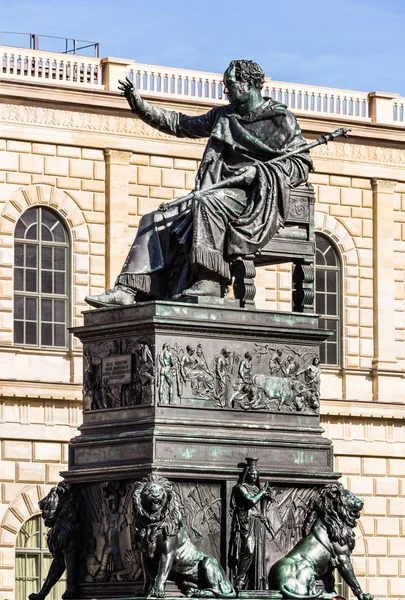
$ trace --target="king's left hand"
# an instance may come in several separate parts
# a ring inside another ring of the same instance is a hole
[[[256,176],[257,170],[256,172],[256,167],[251,165],[249,165],[240,169],[235,173],[236,177],[241,178],[245,184],[249,185],[252,183]]]

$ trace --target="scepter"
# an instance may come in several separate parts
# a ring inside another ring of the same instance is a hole
[[[274,158],[267,161],[260,162],[255,161],[245,167],[254,166],[260,164],[273,164],[295,155],[309,150],[319,145],[326,144],[330,141],[334,141],[337,137],[348,137],[348,133],[352,129],[341,127],[332,132],[324,134],[314,141],[310,143],[303,144],[290,151],[285,152]],[[160,204],[158,211],[165,212],[167,209],[181,204],[192,199],[198,192],[207,192],[230,187],[236,187],[244,182],[244,176],[243,173],[230,177],[222,181],[216,183],[202,190],[193,191],[183,197],[170,202]]]

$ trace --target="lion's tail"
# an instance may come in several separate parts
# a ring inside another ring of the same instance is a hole
[[[285,584],[280,584],[280,590],[285,597],[294,600],[313,600],[320,597],[323,593],[322,589],[314,595],[303,595],[297,594],[286,589],[284,585]]]

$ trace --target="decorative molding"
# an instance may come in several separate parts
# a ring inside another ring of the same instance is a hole
[[[2,380],[0,383],[0,399],[3,401],[19,399],[32,401],[37,400],[49,401],[54,400],[64,400],[66,403],[71,402],[82,402],[82,387],[79,383],[75,384],[59,383],[51,383],[31,381],[10,381]],[[47,352],[46,356],[55,356],[55,353]],[[21,349],[12,348],[14,353]],[[0,350],[4,352],[4,347]],[[24,350],[22,353],[25,354]]]
[[[405,162],[405,150],[402,149],[367,145],[334,142],[327,145],[320,145],[311,150],[311,155],[316,158],[324,158],[350,160],[364,162],[370,162],[386,164],[403,165]]]
[[[173,136],[154,129],[139,119],[133,116],[125,117],[120,117],[112,115],[54,109],[37,106],[28,106],[6,103],[0,103],[0,121],[5,122],[48,126],[54,128],[105,133],[120,134],[158,139],[173,139]],[[190,143],[204,144],[203,141],[189,139]]]
[[[9,103],[0,103],[0,122],[38,125],[55,128],[132,136],[153,139],[174,139],[173,136],[154,129],[128,112],[129,117],[124,117],[106,114],[55,109],[38,106],[27,106]],[[405,164],[405,150],[396,148],[385,148],[379,146],[334,142],[330,144],[318,146],[311,151],[311,155],[315,158],[323,158],[338,159],[385,164],[401,165]],[[188,139],[188,143],[204,146],[204,140],[198,139]]]

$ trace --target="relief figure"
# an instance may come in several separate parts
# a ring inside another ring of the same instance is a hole
[[[158,356],[159,368],[159,386],[158,390],[159,402],[163,404],[175,404],[174,393],[174,385],[173,376],[176,366],[173,356],[170,350],[170,343],[164,343],[161,351]]]
[[[200,343],[197,348],[198,354],[192,345],[187,345],[186,352],[180,359],[180,373],[182,383],[190,382],[192,392],[196,397],[212,396],[214,389],[214,377],[209,371]]]
[[[232,574],[232,580],[236,590],[263,590],[268,589],[265,558],[265,545],[266,529],[270,530],[270,523],[267,521],[265,503],[273,498],[273,493],[267,481],[261,488],[256,458],[246,458],[246,462],[237,482],[232,491],[231,502],[231,512],[232,518],[228,560],[228,565]]]

